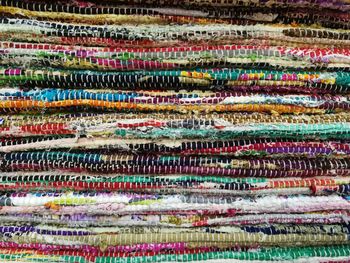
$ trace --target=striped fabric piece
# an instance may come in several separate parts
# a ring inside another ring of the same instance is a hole
[[[350,256],[350,0],[342,0],[28,0],[0,0],[0,262],[95,263],[153,263],[188,262],[227,263],[349,263]]]

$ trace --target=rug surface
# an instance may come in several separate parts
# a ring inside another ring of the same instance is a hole
[[[238,263],[278,262],[283,263],[350,263],[350,0],[40,0],[0,0],[0,262],[127,263],[179,262]]]

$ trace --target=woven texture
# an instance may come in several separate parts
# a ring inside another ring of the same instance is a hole
[[[40,0],[0,0],[0,262],[105,263],[201,262],[214,263],[350,263],[350,0],[342,0]]]

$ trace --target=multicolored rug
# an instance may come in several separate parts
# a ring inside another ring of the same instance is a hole
[[[173,262],[242,263],[274,262],[287,263],[350,263],[350,0],[172,0],[0,0],[0,262],[131,263]]]

